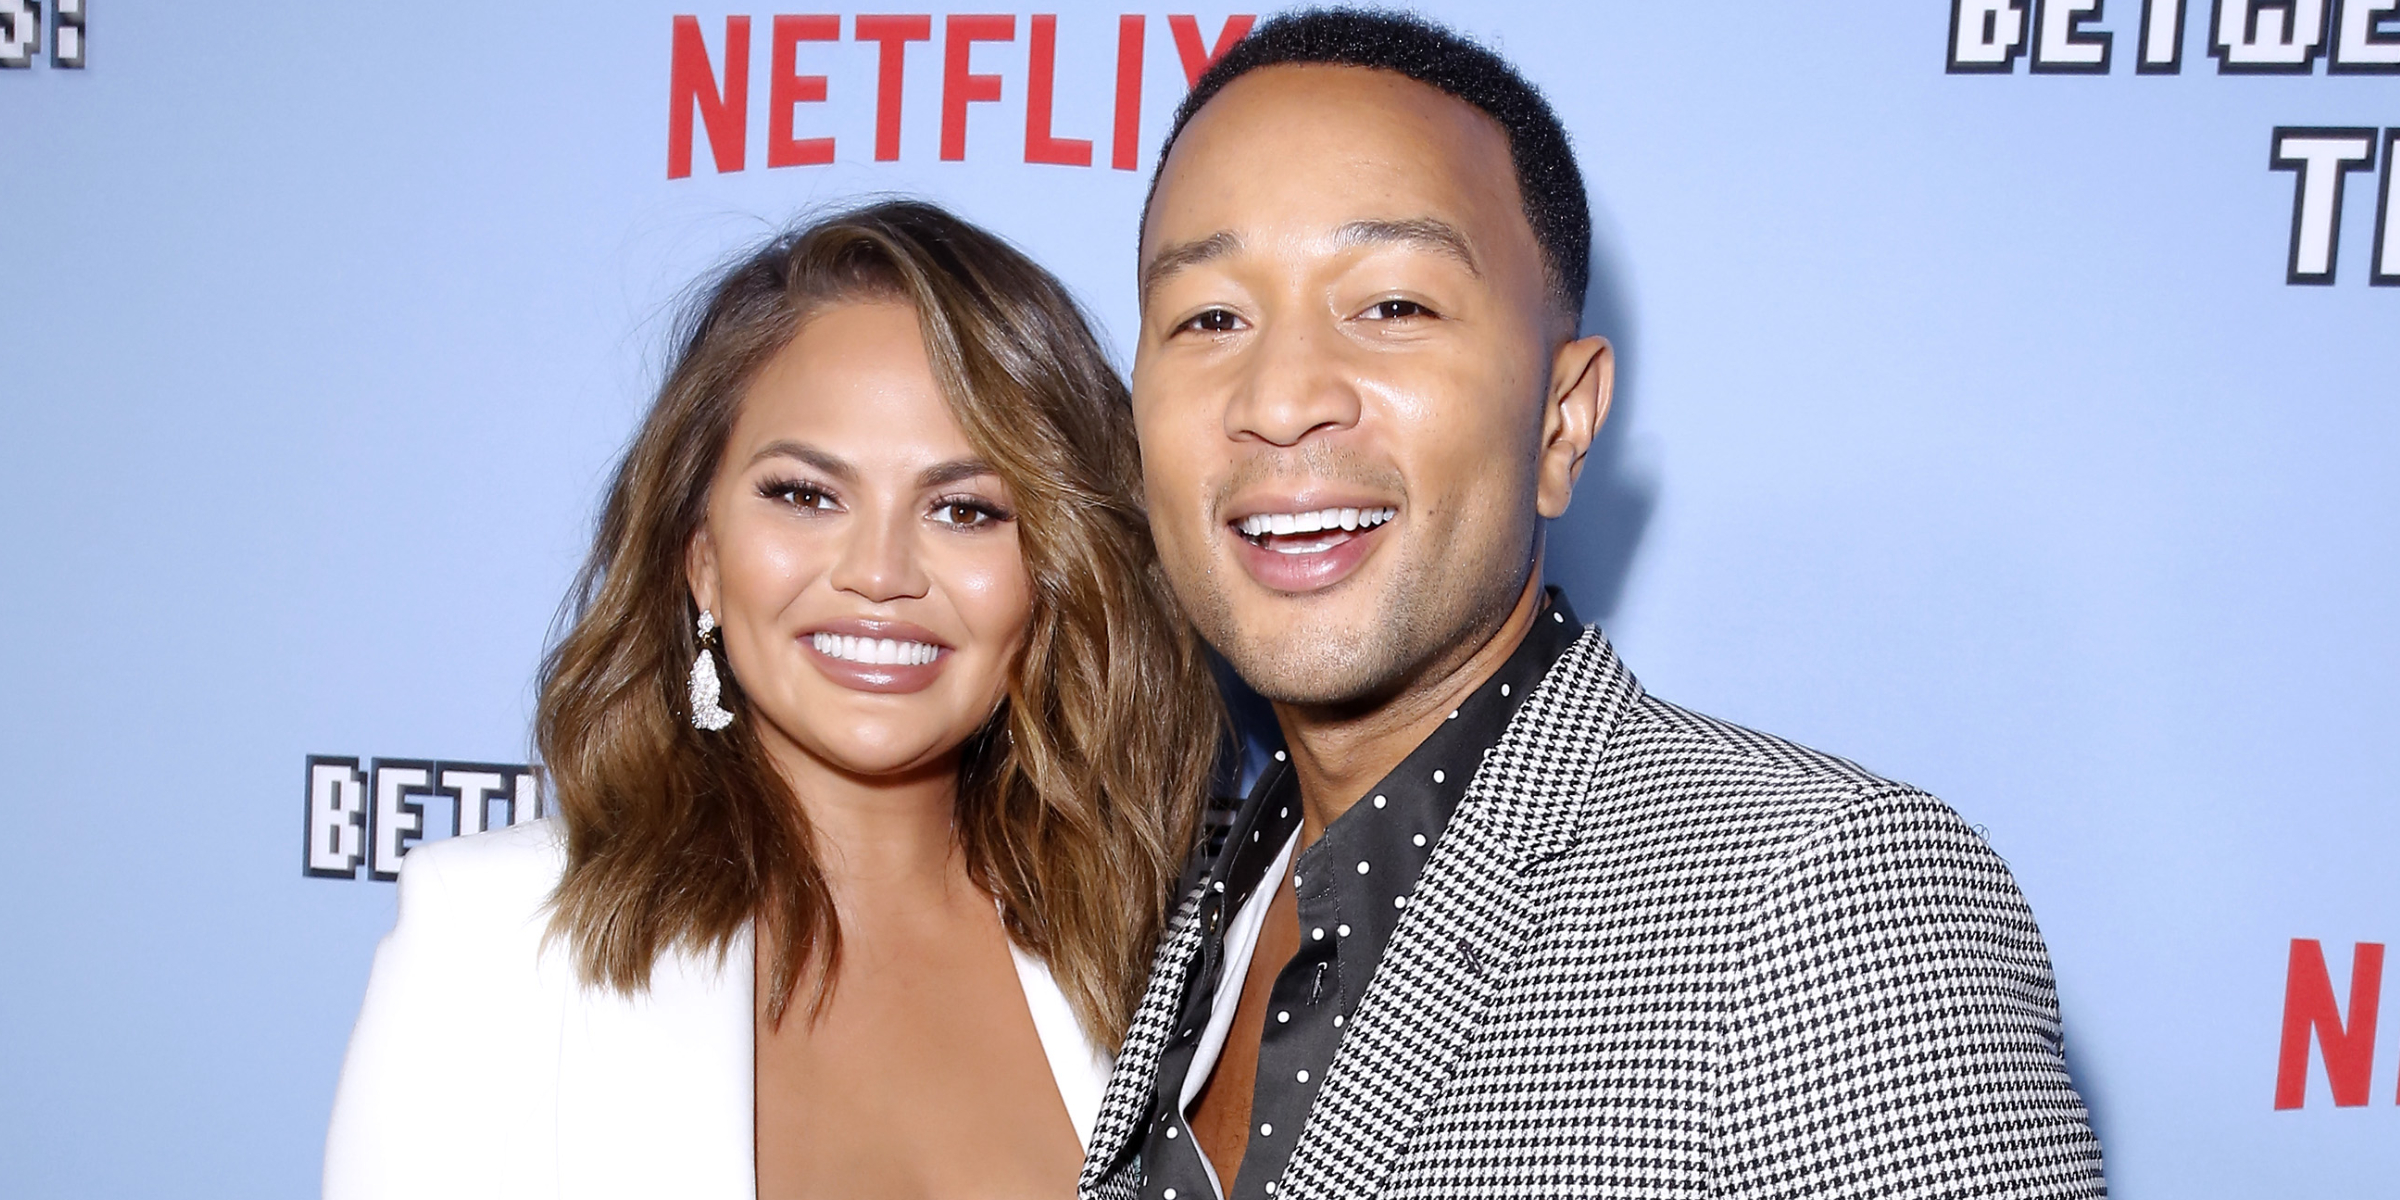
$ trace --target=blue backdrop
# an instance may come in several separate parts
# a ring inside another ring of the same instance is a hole
[[[2400,279],[2376,280],[2400,83],[2388,72],[2400,11],[2377,0],[2191,3],[2174,29],[2171,0],[1670,4],[1482,1],[1429,8],[1499,46],[1550,93],[1577,138],[1599,221],[1591,325],[1621,347],[1620,403],[1572,513],[1553,530],[1553,569],[1656,693],[1811,743],[1934,790],[1990,832],[2040,914],[2059,975],[2073,1064],[2123,1197],[2389,1196],[2400,1177],[2400,1034],[2373,1035],[2380,945],[2400,936],[2400,565]],[[0,1195],[297,1197],[313,1193],[329,1099],[375,943],[394,915],[388,883],[303,874],[308,756],[522,763],[535,663],[610,462],[658,375],[670,303],[698,271],[806,208],[874,191],[926,193],[1011,236],[1073,283],[1120,347],[1129,345],[1136,208],[1165,118],[1230,12],[1200,10],[1180,47],[1172,11],[1054,3],[1050,136],[1091,141],[1091,167],[1025,161],[1042,14],[1018,10],[1006,37],[955,47],[944,9],[903,49],[894,158],[877,159],[878,50],[842,7],[833,40],[794,43],[791,139],[833,137],[830,165],[770,166],[777,150],[773,7],[696,9],[648,0],[479,6],[1,1],[0,102],[0,929]],[[672,178],[675,16],[691,14],[712,97],[728,90],[728,14],[751,18],[739,153],[696,112],[691,174]],[[946,66],[953,53],[1001,94],[957,109],[958,161],[943,160]],[[1137,170],[1114,169],[1121,95],[1138,97]],[[1143,16],[1139,90],[1120,88],[1125,16]],[[2305,1071],[2295,1106],[2276,1107],[2293,1021]],[[452,819],[425,800],[427,837]]]

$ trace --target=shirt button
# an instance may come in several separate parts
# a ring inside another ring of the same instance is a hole
[[[1298,1082],[1304,1084],[1308,1082],[1310,1077],[1309,1072],[1305,1070],[1299,1070],[1296,1076]]]
[[[1272,1136],[1273,1127],[1271,1123],[1262,1123],[1259,1128],[1261,1136]]]

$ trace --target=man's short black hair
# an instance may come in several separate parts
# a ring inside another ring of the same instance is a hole
[[[1330,7],[1306,9],[1272,17],[1241,40],[1201,76],[1177,110],[1160,153],[1159,169],[1187,124],[1206,103],[1236,78],[1267,66],[1317,64],[1353,66],[1391,71],[1444,92],[1492,117],[1506,133],[1524,210],[1545,260],[1547,279],[1566,313],[1579,321],[1589,280],[1591,225],[1585,188],[1565,130],[1541,93],[1498,55],[1454,32],[1412,14]],[[1150,192],[1155,195],[1159,172],[1154,171]]]

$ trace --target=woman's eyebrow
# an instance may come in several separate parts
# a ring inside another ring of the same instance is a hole
[[[840,481],[854,481],[858,473],[850,463],[836,455],[805,443],[786,439],[774,441],[760,448],[751,459],[752,465],[770,458],[782,457],[796,459]]]
[[[952,460],[930,467],[920,475],[919,486],[921,490],[936,488],[982,476],[999,474],[988,461],[978,458],[965,458]]]

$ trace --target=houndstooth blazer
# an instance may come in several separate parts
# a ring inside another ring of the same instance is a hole
[[[2100,1148],[2066,1069],[2052,975],[2034,918],[2000,859],[1941,801],[1841,761],[1647,697],[1596,629],[1560,658],[1481,767],[1438,845],[1354,1017],[1276,1192],[1280,1200],[1350,1197],[2105,1197]],[[1087,1200],[1147,1196],[1138,1155],[1176,1005],[1202,943],[1195,892],[1171,921],[1097,1121],[1079,1192]]]

